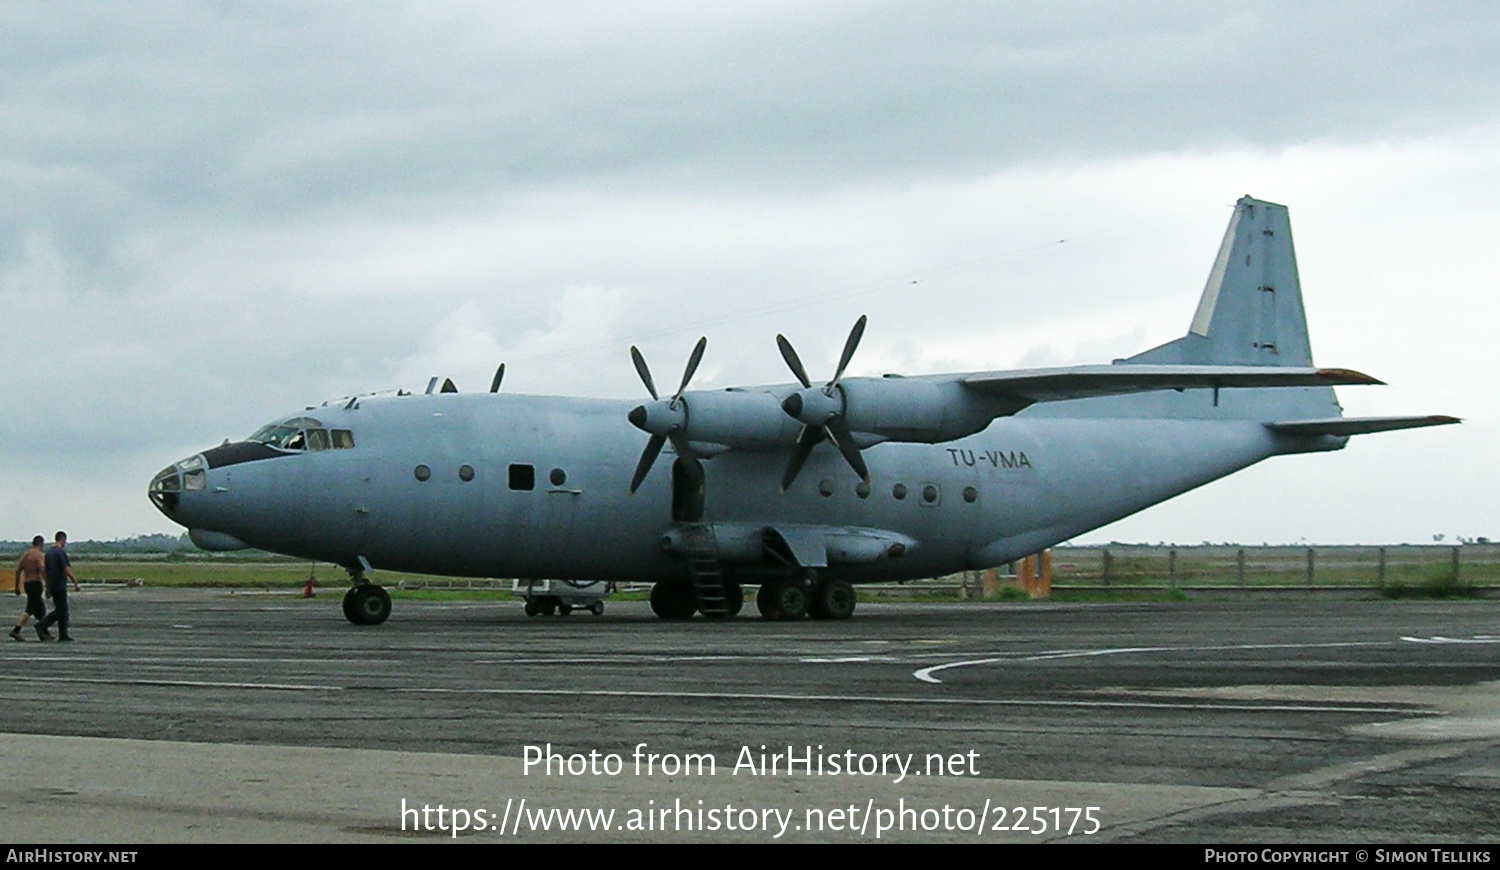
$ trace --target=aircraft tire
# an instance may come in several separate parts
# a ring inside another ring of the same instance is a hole
[[[557,608],[557,602],[549,598],[541,600],[540,607],[542,615],[549,617],[553,616],[556,612]]]
[[[355,625],[378,625],[388,620],[392,607],[390,596],[383,587],[373,584],[366,584],[353,588],[345,600],[346,614]]]
[[[650,596],[650,601],[653,612],[661,619],[681,620],[690,618],[697,609],[696,594],[691,583],[678,580],[663,580],[654,584]]]
[[[604,611],[604,602],[601,600],[596,600],[589,604],[587,609],[595,616],[601,616]]]
[[[528,598],[525,602],[524,608],[525,614],[529,617],[535,617],[541,613],[541,607],[539,601]]]
[[[561,616],[569,616],[572,612],[574,608],[570,605],[562,602],[558,607],[558,611]]]
[[[858,600],[853,586],[845,580],[834,580],[820,583],[814,588],[808,610],[813,619],[831,619],[835,620],[848,619],[853,615]]]
[[[761,590],[757,597],[757,606],[763,617],[769,620],[799,620],[807,614],[808,596],[805,584],[798,580],[779,580],[761,585]]]

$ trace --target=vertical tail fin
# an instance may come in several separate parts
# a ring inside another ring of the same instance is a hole
[[[1131,362],[1250,365],[1309,366],[1313,363],[1287,207],[1246,197],[1237,202],[1187,336],[1131,358]]]
[[[1237,202],[1187,335],[1127,359],[1125,363],[1224,365],[1312,366],[1311,350],[1287,207],[1245,196]],[[1332,388],[1236,391],[1235,399],[1208,416],[1329,417],[1342,415]]]

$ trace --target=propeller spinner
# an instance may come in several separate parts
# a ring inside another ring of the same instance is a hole
[[[644,357],[635,345],[631,347],[631,355],[636,370],[653,401],[633,408],[627,417],[631,423],[651,435],[638,463],[629,488],[631,495],[635,492],[646,477],[666,442],[670,439],[675,450],[680,457],[692,458],[692,450],[682,431],[686,424],[686,406],[683,401],[683,395],[702,359],[707,343],[706,337],[701,337],[690,356],[678,389],[669,400],[661,400]]]
[[[781,490],[784,494],[791,486],[814,447],[825,438],[831,440],[851,467],[862,480],[869,481],[869,472],[844,418],[846,397],[839,383],[864,333],[868,317],[861,315],[850,332],[833,378],[821,388],[814,388],[800,359],[789,341],[782,335],[777,335],[777,344],[783,358],[804,389],[788,397],[782,404],[783,411],[803,423],[781,482]]]

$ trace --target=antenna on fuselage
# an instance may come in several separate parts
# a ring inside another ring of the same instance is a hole
[[[491,383],[490,388],[490,393],[497,393],[504,377],[506,366],[502,362],[497,369]]]

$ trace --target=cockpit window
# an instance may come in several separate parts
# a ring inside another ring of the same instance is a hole
[[[260,443],[283,450],[301,450],[322,451],[332,449],[350,449],[354,447],[353,431],[346,429],[325,429],[317,420],[307,417],[297,417],[285,421],[264,426],[249,437],[248,441]]]
[[[299,437],[300,430],[294,427],[278,424],[269,424],[256,431],[248,440],[265,444],[269,446],[285,449],[301,449],[289,447],[287,443]]]

